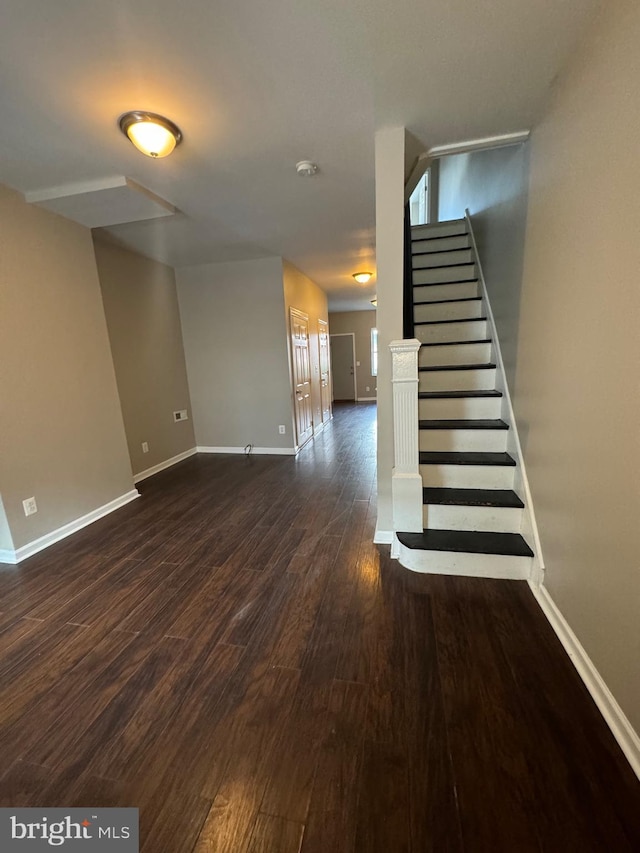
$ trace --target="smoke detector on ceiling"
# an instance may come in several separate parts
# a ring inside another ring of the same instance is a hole
[[[309,160],[304,160],[296,163],[296,170],[299,175],[306,177],[310,177],[318,173],[318,165]]]

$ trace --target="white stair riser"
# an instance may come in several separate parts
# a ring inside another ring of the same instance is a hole
[[[423,522],[425,529],[457,530],[516,533],[520,531],[522,518],[522,509],[516,508],[494,507],[460,506],[430,504],[423,506]]]
[[[440,304],[436,303],[431,305],[418,305],[414,306],[414,322],[430,322],[444,320],[451,320],[474,319],[482,316],[483,305],[481,300],[476,300],[472,301],[462,301],[444,302]]]
[[[468,248],[454,251],[430,252],[419,254],[413,254],[412,259],[412,268],[415,270],[450,265],[470,263],[474,260],[472,249]]]
[[[416,325],[414,329],[414,337],[425,343],[483,340],[487,336],[487,320],[473,320],[472,321],[437,323],[433,325]]]
[[[491,343],[470,343],[469,344],[441,345],[422,347],[419,352],[419,366],[456,365],[487,363],[491,361]]]
[[[419,391],[447,391],[470,390],[491,390],[495,388],[496,376],[496,368],[490,369],[464,370],[429,371],[419,373]]]
[[[405,567],[415,572],[473,577],[525,580],[529,578],[533,558],[502,555],[490,555],[441,551],[409,549],[399,543],[398,552],[399,562]]]
[[[426,240],[412,240],[412,254],[428,253],[444,251],[451,251],[460,249],[469,248],[471,244],[469,235],[463,235],[438,238]]]
[[[479,452],[506,452],[507,434],[509,430],[487,429],[460,429],[419,429],[419,450],[424,451]]]
[[[419,270],[413,270],[413,284],[417,285],[435,283],[454,282],[477,278],[477,270],[475,265],[465,265],[463,266],[454,266],[442,268]]]
[[[501,413],[502,398],[497,397],[489,398],[451,398],[429,399],[419,399],[418,403],[419,419],[496,419],[500,417]]]
[[[427,225],[412,227],[411,232],[412,241],[414,240],[438,238],[448,236],[458,235],[467,233],[467,225],[466,220],[460,219]]]
[[[413,287],[413,293],[414,303],[431,302],[442,300],[461,299],[476,297],[479,295],[477,281],[472,281],[420,287]]]
[[[430,464],[423,464],[419,466],[424,487],[456,488],[513,489],[515,466],[479,465]]]

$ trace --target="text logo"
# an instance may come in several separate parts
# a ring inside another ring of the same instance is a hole
[[[0,852],[5,853],[40,853],[57,849],[75,853],[139,853],[138,824],[138,810],[134,808],[76,809],[49,808],[45,809],[21,809],[0,808]]]

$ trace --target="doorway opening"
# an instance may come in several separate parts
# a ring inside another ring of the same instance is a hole
[[[353,402],[357,399],[356,388],[356,372],[355,335],[354,332],[330,334],[332,387],[333,400],[339,402]]]

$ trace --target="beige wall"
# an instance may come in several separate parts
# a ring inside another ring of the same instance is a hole
[[[131,491],[133,485],[99,285],[90,230],[25,203],[18,193],[0,188],[0,231],[2,241],[0,279],[0,486],[6,514],[16,549]],[[23,513],[22,500],[35,495],[39,512],[27,518]]]
[[[356,365],[356,373],[357,395],[358,399],[376,398],[377,377],[371,375],[371,329],[376,327],[376,311],[363,310],[365,311],[341,312],[333,312],[329,314],[329,333],[354,333],[355,337],[356,359],[360,366]]]
[[[318,326],[318,319],[328,321],[327,297],[325,293],[312,281],[291,264],[285,260],[282,267],[288,354],[290,366],[291,362],[289,323],[289,308],[295,308],[306,314],[309,318],[311,381],[313,420],[316,426],[322,423],[322,412],[320,392],[320,368]],[[291,405],[293,407],[293,387],[291,383]]]
[[[266,258],[260,260],[192,266],[177,270],[178,294],[197,445],[209,447],[243,447],[250,443],[257,447],[278,448],[293,448],[293,422],[283,287],[283,267],[281,258]],[[277,428],[281,424],[286,426],[286,435],[280,435]]]
[[[476,240],[498,333],[509,388],[513,393],[515,386],[518,329],[526,221],[529,168],[529,144],[444,157],[440,162],[439,195],[439,220],[463,218],[467,207],[470,211]]]
[[[546,586],[636,729],[640,732],[640,536],[637,529],[640,516],[640,348],[639,225],[640,219],[640,165],[637,142],[640,132],[637,92],[640,81],[640,6],[631,0],[608,4],[557,87],[553,103],[533,135],[530,191],[516,385],[516,412],[527,433],[526,457],[547,568]]]
[[[637,473],[640,469],[640,292],[637,279],[640,262],[637,140],[640,124],[636,93],[640,77],[640,7],[629,0],[607,4],[555,87],[552,101],[532,136],[528,207],[521,288],[518,275],[524,189],[520,186],[527,152],[514,149],[470,155],[448,171],[445,160],[441,185],[441,212],[446,216],[460,216],[462,201],[472,207],[482,238],[482,254],[504,354],[515,377],[514,405],[546,564],[545,586],[636,729],[640,731],[640,632],[637,627],[640,610],[640,488]]]
[[[174,272],[172,268],[111,244],[94,239],[96,259],[132,468],[135,474],[167,460],[195,446],[195,441]],[[175,423],[173,417],[173,411],[188,409],[189,421]],[[142,453],[142,442],[148,442],[149,453]]]

